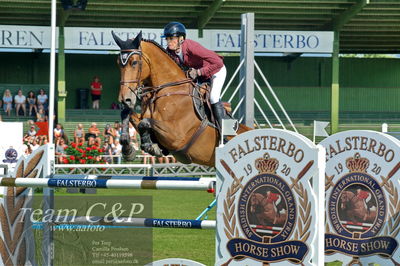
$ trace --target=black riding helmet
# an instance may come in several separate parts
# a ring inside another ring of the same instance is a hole
[[[168,37],[172,37],[177,36],[175,37],[183,36],[185,39],[186,37],[186,31],[185,27],[182,23],[176,22],[169,22],[164,28],[164,33],[162,37],[164,38]]]

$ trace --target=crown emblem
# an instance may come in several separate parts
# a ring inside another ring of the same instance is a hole
[[[346,166],[350,171],[351,172],[366,172],[366,170],[369,166],[369,161],[367,158],[363,157],[358,153],[357,152],[354,156],[346,159]]]
[[[270,158],[269,154],[267,153],[265,153],[263,158],[259,158],[255,160],[255,166],[257,170],[258,170],[260,174],[263,173],[268,173],[275,174],[277,169],[279,165],[279,161],[275,158]]]

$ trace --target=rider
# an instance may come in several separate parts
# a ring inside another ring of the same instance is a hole
[[[368,204],[372,197],[371,193],[367,191],[363,190],[359,188],[356,191],[356,195],[358,199],[362,200],[363,203],[366,210],[367,210],[366,214],[365,214],[363,219],[366,220],[368,216],[370,213],[370,209],[368,205]]]
[[[199,78],[203,80],[211,80],[211,87],[210,100],[213,112],[220,127],[222,126],[222,121],[225,117],[225,111],[222,103],[220,100],[220,93],[226,77],[226,69],[223,62],[223,58],[214,52],[205,48],[197,42],[186,38],[186,30],[184,24],[177,22],[169,22],[164,28],[164,35],[161,37],[165,37],[168,45],[167,49],[170,54],[174,57],[176,61],[185,66],[190,68],[188,73],[190,78],[195,79]]]

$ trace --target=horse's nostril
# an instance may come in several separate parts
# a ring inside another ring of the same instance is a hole
[[[130,104],[132,102],[130,98],[128,98],[123,101],[127,104]]]

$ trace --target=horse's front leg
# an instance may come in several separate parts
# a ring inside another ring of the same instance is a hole
[[[129,133],[129,127],[130,117],[132,112],[130,108],[125,108],[121,111],[122,129],[120,140],[120,142],[122,146],[122,153],[124,160],[130,161],[134,160],[136,156],[136,152],[133,143],[131,143]]]
[[[152,126],[151,119],[147,118],[144,118],[138,125],[138,130],[140,135],[141,141],[141,149],[146,152],[154,156],[160,157],[164,156],[162,150],[157,143],[154,143],[151,138],[151,134]]]

